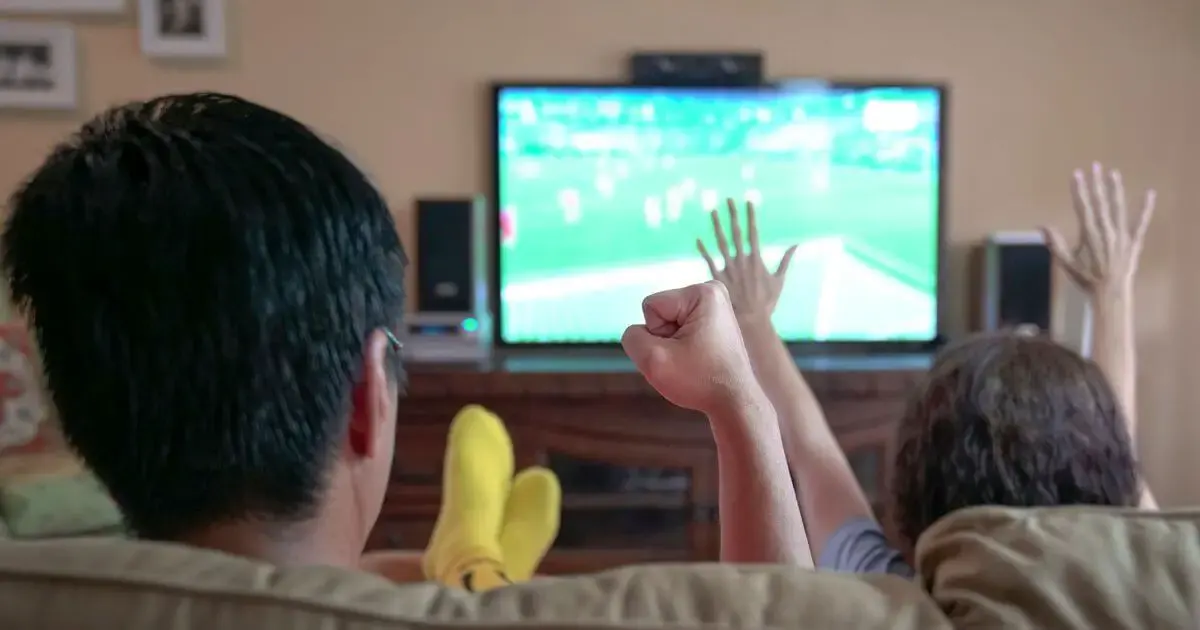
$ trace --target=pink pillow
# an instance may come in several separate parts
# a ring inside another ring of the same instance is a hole
[[[0,324],[0,457],[16,453],[36,453],[63,449],[63,441],[60,434],[49,420],[48,407],[45,403],[33,347],[25,327],[19,322]]]

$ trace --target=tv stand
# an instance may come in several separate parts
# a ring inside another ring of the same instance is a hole
[[[392,479],[378,524],[370,537],[369,549],[422,549],[428,540],[439,507],[442,460],[448,423],[464,404],[482,404],[503,417],[512,435],[517,466],[546,465],[558,474],[564,490],[562,525],[555,547],[540,568],[544,574],[581,573],[634,563],[716,560],[719,554],[716,455],[707,423],[702,416],[674,407],[657,395],[622,357],[510,357],[489,366],[409,366],[409,391],[400,404]],[[879,510],[886,465],[891,460],[891,437],[908,391],[928,363],[928,356],[806,358],[798,359],[870,499]]]

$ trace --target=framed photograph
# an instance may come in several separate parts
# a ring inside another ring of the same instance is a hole
[[[125,12],[127,5],[127,0],[0,0],[0,13],[8,12],[15,13],[50,13],[89,14],[119,14]]]
[[[223,0],[139,0],[139,19],[142,51],[146,56],[168,58],[194,58],[199,59],[224,57],[227,53],[225,4]]]
[[[75,34],[70,24],[11,21],[0,20],[0,109],[68,110],[77,107],[77,55]]]

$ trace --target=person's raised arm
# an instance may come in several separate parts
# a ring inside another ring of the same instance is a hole
[[[777,413],[786,454],[793,475],[813,557],[820,564],[834,535],[849,523],[873,517],[872,511],[843,451],[833,435],[819,402],[802,376],[793,357],[772,324],[771,317],[783,287],[788,267],[796,250],[795,246],[787,247],[775,272],[768,270],[763,261],[755,208],[751,203],[746,205],[746,228],[743,236],[737,204],[729,199],[728,208],[731,238],[727,239],[718,211],[713,210],[712,217],[717,247],[724,264],[719,267],[700,239],[696,244],[714,277],[727,287],[754,373]]]
[[[1091,182],[1080,169],[1074,173],[1073,195],[1080,235],[1076,247],[1070,248],[1062,234],[1051,228],[1043,228],[1043,234],[1055,258],[1069,275],[1088,295],[1093,317],[1091,338],[1092,358],[1105,374],[1122,406],[1131,440],[1137,441],[1136,372],[1136,343],[1134,325],[1134,282],[1143,242],[1155,208],[1155,190],[1147,191],[1141,211],[1131,224],[1122,177],[1117,169],[1105,174],[1099,163],[1093,165]],[[1142,508],[1158,509],[1153,494],[1143,480]]]
[[[672,404],[702,412],[708,417],[716,445],[718,463],[721,558],[724,562],[775,563],[812,567],[804,526],[793,495],[774,410],[754,378],[725,287],[715,281],[651,295],[642,302],[645,323],[628,327],[621,341],[636,367],[653,387]]]

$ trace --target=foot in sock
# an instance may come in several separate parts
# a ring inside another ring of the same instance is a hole
[[[485,590],[508,584],[499,539],[513,475],[513,456],[511,439],[499,418],[482,407],[471,405],[461,410],[451,422],[444,465],[441,509],[423,561],[423,569],[428,579],[450,586],[457,586],[474,590]]]
[[[552,471],[541,467],[532,467],[519,472],[514,479],[508,499],[500,535],[500,546],[503,554],[506,576],[515,582],[522,582],[531,579],[557,535],[561,510],[561,488],[557,478]]]

